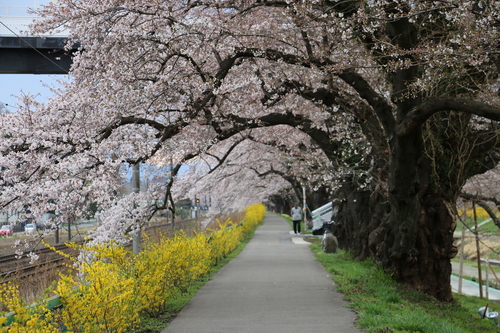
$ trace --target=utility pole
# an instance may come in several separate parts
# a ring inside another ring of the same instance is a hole
[[[199,198],[195,196],[195,211],[196,221],[200,220],[199,219],[200,200]]]
[[[306,187],[304,186],[302,186],[303,194],[303,221],[305,225],[306,227],[307,225],[307,211],[306,194]]]
[[[475,201],[472,201],[473,207],[474,218],[475,232],[474,230],[475,236],[477,253],[478,273],[478,279],[480,296],[481,300],[483,297],[482,275],[481,273],[481,264],[480,251],[479,236],[477,220],[477,215],[476,210]]]
[[[171,200],[171,209],[168,213],[167,211],[167,216],[170,212],[171,216],[171,227],[172,235],[175,228],[175,206],[173,200]],[[173,185],[173,157],[171,154],[170,159],[170,192]],[[172,197],[170,194],[170,198]]]
[[[140,163],[138,163],[133,166],[132,183],[132,190],[135,194],[140,192]],[[140,252],[141,242],[141,228],[139,227],[140,228],[136,231],[135,231],[132,237],[133,239],[133,253],[138,253]]]
[[[464,200],[462,224],[461,240],[460,249],[460,260],[459,273],[459,277],[458,294],[462,294],[462,286],[463,268],[464,256],[465,236],[465,231],[467,227],[466,224],[467,210],[466,201]]]
[[[70,242],[72,237],[71,231],[72,221],[72,217],[69,217],[68,220],[68,242]]]

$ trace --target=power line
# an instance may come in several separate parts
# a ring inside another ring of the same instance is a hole
[[[474,235],[476,235],[476,231],[472,229],[472,228],[462,217],[458,216],[459,219],[462,223],[464,225],[462,226],[467,228],[469,232],[473,234]],[[499,252],[488,245],[480,238],[479,237],[479,242],[493,253],[497,255],[500,254],[500,252]],[[477,236],[487,236],[487,234],[481,234],[478,232],[477,231]]]

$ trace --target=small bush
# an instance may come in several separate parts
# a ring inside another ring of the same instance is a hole
[[[0,332],[13,332],[11,333],[24,332],[56,333],[60,332],[57,322],[53,321],[53,317],[51,312],[47,310],[44,304],[47,299],[45,297],[36,304],[29,306],[26,305],[19,295],[18,287],[6,282],[5,284],[0,284],[0,305],[8,311],[5,312],[12,312],[16,314],[16,316],[10,318],[11,321],[8,327],[0,327]],[[7,324],[7,318],[3,314],[0,318],[0,326]]]

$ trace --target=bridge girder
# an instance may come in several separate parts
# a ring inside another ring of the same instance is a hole
[[[69,51],[64,50],[64,46],[67,38],[55,37],[39,38],[41,37],[0,37],[0,74],[67,74],[72,63],[72,54],[76,49]]]

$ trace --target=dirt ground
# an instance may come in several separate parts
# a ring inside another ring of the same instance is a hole
[[[488,236],[484,235],[479,237],[479,251],[481,259],[495,260],[500,261],[500,236],[494,235],[490,235]],[[477,260],[478,247],[474,236],[466,236],[464,244],[464,250],[465,260]],[[455,245],[457,246],[460,254],[461,246],[461,240],[459,239],[455,241]],[[457,254],[457,259],[459,256]]]

